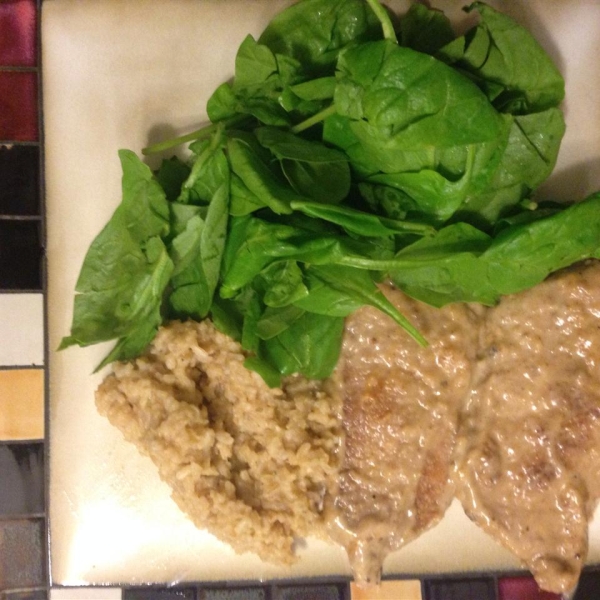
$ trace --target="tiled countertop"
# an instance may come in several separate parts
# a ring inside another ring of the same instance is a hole
[[[45,434],[45,402],[47,395],[45,316],[45,291],[44,242],[45,238],[43,168],[43,120],[40,111],[42,90],[39,39],[41,0],[0,0],[0,599],[11,600],[143,600],[360,600],[551,600],[557,596],[540,592],[531,577],[489,575],[470,578],[386,581],[378,591],[369,593],[356,589],[346,581],[289,582],[282,584],[234,586],[196,585],[176,586],[163,589],[150,586],[134,588],[68,588],[52,587],[49,577],[48,559],[46,478],[45,461],[48,451]],[[584,574],[575,600],[600,599],[600,578],[595,570]]]

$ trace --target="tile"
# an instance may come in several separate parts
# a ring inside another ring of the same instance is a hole
[[[123,600],[195,600],[195,589],[175,589],[171,588],[165,589],[144,587],[144,588],[123,589]]]
[[[421,583],[419,580],[400,580],[396,581],[384,581],[374,589],[362,588],[353,583],[351,585],[351,600],[422,600]]]
[[[15,520],[0,520],[0,589],[12,589],[44,586],[46,582],[45,555],[45,540],[43,519],[17,519]]]
[[[9,293],[0,295],[0,341],[0,367],[7,366],[42,366],[44,362],[44,332],[43,305],[44,299],[41,293]]]
[[[40,215],[39,177],[40,150],[38,146],[19,145],[15,144],[10,146],[0,146],[0,180],[2,184],[0,188],[0,215]]]
[[[267,600],[267,593],[265,589],[257,587],[251,588],[221,589],[202,589],[198,590],[198,600]]]
[[[120,588],[95,588],[87,587],[85,588],[54,588],[50,590],[50,600],[122,600],[122,592]]]
[[[41,290],[41,262],[42,258],[40,225],[39,221],[0,220],[0,289],[15,290]]]
[[[42,443],[34,444],[0,444],[0,479],[2,483],[0,490],[0,516],[43,514],[45,509],[44,496],[44,447]]]
[[[0,71],[0,140],[27,141],[38,141],[38,108],[37,85],[37,73],[30,72]]]
[[[40,369],[9,369],[0,371],[0,440],[7,441],[44,439],[44,371]]]
[[[479,578],[477,579],[451,580],[429,580],[425,582],[424,587],[426,600],[465,600],[469,599],[486,600],[496,600],[495,580],[486,578]]]
[[[498,582],[498,600],[561,600],[561,596],[549,592],[541,591],[533,578],[529,576],[523,576],[521,577],[507,577],[501,578]]]
[[[36,53],[37,49],[36,37],[37,29],[37,16],[35,0],[13,0],[6,2],[0,2],[0,30],[2,34],[0,38],[0,66],[29,67],[35,66],[37,61]]]
[[[584,572],[581,577],[573,600],[597,600],[600,595],[600,570]]]
[[[26,591],[22,591],[6,592],[2,595],[0,593],[0,600],[48,600],[48,596],[47,592],[45,588],[41,589]]]
[[[278,587],[272,595],[273,600],[340,600],[342,597],[340,588],[336,585],[329,585],[292,586]]]

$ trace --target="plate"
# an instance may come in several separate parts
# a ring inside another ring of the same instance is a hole
[[[300,561],[293,567],[284,569],[266,564],[251,554],[239,555],[207,533],[196,529],[171,500],[152,463],[123,439],[120,433],[96,413],[93,395],[104,373],[90,375],[108,349],[106,345],[57,353],[53,350],[70,328],[74,285],[87,247],[119,203],[121,170],[116,151],[121,148],[134,149],[196,129],[205,121],[205,103],[211,91],[232,75],[236,50],[247,33],[259,34],[272,16],[290,2],[283,0],[46,0],[42,6],[42,32],[48,258],[48,325],[50,350],[50,503],[51,573],[53,585],[164,583],[350,575],[348,561],[342,548],[311,539],[299,550]],[[596,62],[600,52],[600,4],[595,0],[509,0],[491,3],[528,27],[554,59],[566,78],[566,133],[555,172],[540,191],[540,198],[577,200],[600,187],[600,79]],[[384,573],[405,575],[519,569],[517,560],[469,521],[455,501],[440,524],[386,560]],[[469,18],[460,10],[464,2],[439,0],[432,5],[444,9],[462,29]],[[600,562],[600,522],[599,518],[591,525],[589,562]],[[408,3],[397,0],[389,4],[401,13]],[[151,158],[155,168],[161,156]]]

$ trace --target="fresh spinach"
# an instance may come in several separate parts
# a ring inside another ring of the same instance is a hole
[[[248,35],[237,50],[234,77],[217,88],[206,104],[210,123],[199,130],[145,149],[144,154],[191,142],[189,160],[169,159],[154,173],[131,152],[122,150],[123,196],[121,204],[89,248],[77,283],[71,332],[60,347],[118,340],[101,365],[141,354],[165,319],[211,318],[217,327],[240,342],[247,355],[246,364],[274,387],[291,372],[320,379],[331,374],[339,356],[345,316],[368,304],[388,315],[422,345],[427,341],[383,295],[376,283],[388,278],[411,296],[435,306],[461,301],[494,304],[500,297],[535,285],[550,273],[581,259],[600,258],[600,193],[573,205],[536,206],[535,191],[554,168],[565,125],[559,105],[564,95],[564,80],[545,52],[525,29],[479,1],[466,9],[480,13],[479,23],[457,39],[445,15],[416,2],[399,21],[376,0],[302,0],[276,16],[258,39]]]

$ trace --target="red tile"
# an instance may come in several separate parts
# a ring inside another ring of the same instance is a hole
[[[0,71],[0,140],[31,141],[37,141],[38,137],[37,81],[37,73],[33,72]]]
[[[36,43],[37,35],[37,14],[35,0],[0,0],[0,66],[31,67],[37,64],[37,47]]]
[[[499,580],[498,585],[498,600],[561,600],[561,596],[549,592],[541,591],[533,578],[529,577],[507,577]]]

